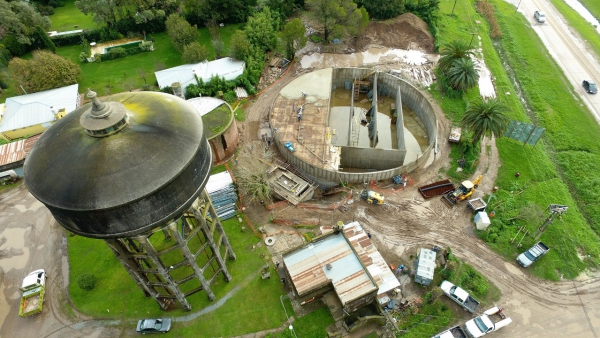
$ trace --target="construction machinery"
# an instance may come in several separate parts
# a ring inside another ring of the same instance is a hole
[[[452,206],[461,202],[462,201],[471,197],[475,190],[480,184],[482,179],[482,175],[480,175],[473,181],[469,181],[467,180],[462,182],[458,188],[453,191],[448,193],[449,194],[444,195],[442,200]]]
[[[380,194],[374,191],[364,189],[360,194],[360,198],[366,201],[370,204],[375,204],[379,205],[384,203],[384,197]]]

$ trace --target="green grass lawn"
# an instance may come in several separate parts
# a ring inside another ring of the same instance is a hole
[[[65,6],[55,8],[54,14],[49,17],[51,21],[52,25],[50,29],[52,31],[68,31],[76,29],[93,29],[98,27],[96,23],[93,22],[91,15],[86,15],[79,11],[75,5],[75,0],[64,0]],[[76,24],[79,28],[74,28]]]
[[[503,32],[503,39],[494,42],[489,39],[487,21],[474,10],[473,1],[458,1],[456,11],[465,15],[450,15],[454,0],[443,0],[441,4],[440,35],[442,45],[456,38],[470,40],[469,32],[476,29],[480,32],[485,61],[493,76],[498,97],[510,107],[509,116],[513,119],[540,125],[547,129],[545,136],[535,147],[524,146],[512,140],[502,139],[497,142],[502,163],[496,183],[500,188],[487,211],[497,212],[488,231],[477,233],[493,248],[510,260],[534,242],[529,236],[523,242],[523,248],[518,249],[510,240],[522,225],[532,233],[543,221],[547,214],[543,213],[538,221],[527,221],[523,219],[529,204],[533,203],[543,210],[550,204],[564,204],[569,206],[569,212],[550,226],[541,239],[552,248],[550,253],[530,269],[535,275],[549,279],[574,278],[587,267],[598,267],[600,249],[598,236],[593,230],[595,221],[590,220],[598,200],[593,189],[584,189],[598,179],[593,163],[599,144],[599,126],[573,92],[570,85],[524,17],[514,14],[515,7],[500,1],[493,1],[497,9],[497,17]],[[463,98],[455,99],[444,97],[434,91],[442,107],[451,120],[458,121],[462,115],[467,102],[478,95],[473,89]],[[517,79],[532,111],[527,113],[518,97],[513,79]],[[577,160],[580,166],[564,165]],[[503,66],[500,56],[507,62],[508,70]],[[482,24],[474,25],[475,20],[479,20]],[[520,172],[520,178],[515,177],[516,172]]]
[[[123,92],[129,84],[132,88],[141,88],[145,81],[139,76],[139,72],[145,72],[146,76],[146,82],[151,85],[156,85],[156,79],[154,75],[157,65],[161,64],[168,68],[183,64],[180,55],[172,46],[169,38],[166,33],[160,33],[158,34],[153,34],[155,50],[151,52],[142,53],[119,59],[104,62],[82,63],[79,62],[79,55],[83,49],[80,45],[57,48],[57,54],[69,59],[75,63],[80,65],[82,72],[79,80],[80,92],[83,92],[86,88],[90,88],[96,91],[101,95],[105,95]]]
[[[600,3],[596,0],[579,0],[580,3],[583,4],[586,9],[588,9],[593,16],[597,18],[600,18]]]
[[[249,333],[279,327],[286,322],[285,313],[281,305],[280,296],[286,294],[278,277],[263,280],[257,273],[269,258],[266,248],[262,245],[253,250],[253,246],[263,242],[249,230],[243,231],[236,217],[222,223],[238,259],[226,262],[233,279],[230,283],[225,282],[221,276],[217,277],[211,287],[217,298],[211,302],[203,291],[187,297],[193,308],[190,313],[179,309],[169,312],[167,316],[177,318],[183,317],[215,304],[235,288],[243,286],[221,306],[197,318],[175,323],[171,334],[175,337],[189,337],[200,332],[206,337],[225,337]],[[69,288],[69,293],[76,308],[86,314],[99,318],[122,319],[135,319],[165,315],[152,298],[146,298],[103,241],[74,236],[69,238],[69,258],[71,282]],[[321,337],[325,335],[324,328],[334,322],[330,315],[321,311],[312,315],[306,323],[295,325],[298,333],[301,329],[308,333],[302,337]],[[92,273],[100,279],[93,291],[83,291],[76,283],[77,277],[84,272]],[[287,311],[290,316],[294,315],[288,301]],[[314,326],[315,320],[319,325]]]

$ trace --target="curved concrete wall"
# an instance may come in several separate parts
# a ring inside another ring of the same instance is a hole
[[[227,105],[231,112],[231,116],[227,126],[222,132],[208,139],[210,145],[214,156],[213,161],[213,165],[218,165],[227,161],[234,154],[239,142],[239,135],[232,107],[228,103],[224,102],[225,105]]]
[[[273,133],[275,143],[284,158],[302,172],[313,178],[322,185],[335,184],[342,182],[354,183],[367,182],[371,180],[385,180],[406,172],[411,172],[426,161],[434,147],[437,134],[437,121],[434,109],[431,102],[415,87],[409,83],[395,76],[385,73],[378,73],[378,84],[392,89],[399,88],[402,96],[402,102],[414,111],[424,124],[429,140],[429,146],[423,151],[423,155],[413,162],[392,169],[362,172],[344,172],[328,169],[315,167],[295,156],[284,145],[284,141],[278,139],[277,132]],[[332,86],[343,86],[344,82],[363,77],[374,71],[370,69],[352,68],[333,69]],[[389,90],[389,96],[396,97],[396,90]]]

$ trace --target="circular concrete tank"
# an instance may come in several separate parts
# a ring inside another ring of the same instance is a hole
[[[284,87],[276,98],[270,111],[269,120],[276,144],[285,159],[303,173],[323,186],[339,184],[339,182],[367,182],[371,180],[385,180],[412,170],[431,159],[437,136],[437,121],[434,105],[418,88],[398,77],[371,69],[359,68],[328,68],[302,75]]]
[[[37,141],[25,163],[24,172],[26,184],[30,192],[48,208],[59,223],[73,233],[94,238],[118,238],[135,236],[180,217],[202,191],[208,179],[212,163],[212,154],[202,128],[202,121],[198,113],[184,100],[168,94],[153,92],[123,93],[111,96],[102,101],[98,100],[92,91],[93,102],[80,107],[55,123]]]

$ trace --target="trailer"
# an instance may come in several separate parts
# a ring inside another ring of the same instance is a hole
[[[452,127],[450,133],[449,138],[449,142],[453,143],[457,143],[460,142],[461,135],[462,133],[462,129],[459,127]]]
[[[452,184],[450,180],[446,179],[446,180],[439,181],[423,186],[419,187],[418,189],[422,196],[426,199],[441,195],[444,195],[454,191],[455,189],[454,185]]]
[[[476,198],[468,201],[468,205],[467,205],[473,212],[477,212],[485,210],[486,206],[487,208],[487,203],[481,198]]]

